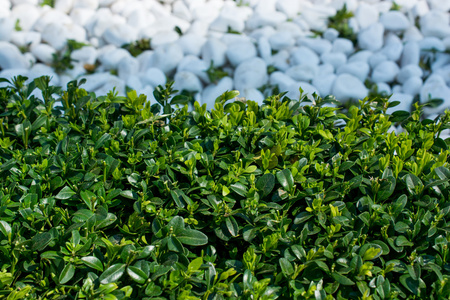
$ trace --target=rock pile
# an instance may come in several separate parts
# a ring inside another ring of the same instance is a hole
[[[175,80],[175,89],[187,91],[211,108],[216,97],[226,90],[238,89],[242,96],[260,102],[264,99],[264,91],[276,86],[293,98],[299,97],[299,86],[307,93],[315,92],[323,96],[334,94],[338,100],[345,101],[366,97],[370,91],[369,87],[377,87],[377,91],[393,94],[392,99],[402,101],[396,109],[409,110],[415,96],[424,102],[431,98],[441,98],[445,101],[440,107],[427,110],[429,114],[437,113],[450,106],[450,0],[398,0],[394,1],[364,0],[224,0],[54,0],[54,7],[43,5],[43,0],[0,0],[0,77],[10,77],[21,74],[33,78],[44,74],[52,76],[52,84],[65,86],[68,81],[83,77],[89,79],[83,88],[99,94],[114,88],[124,95],[127,86],[151,97],[153,89],[170,78]],[[330,23],[329,18],[343,11],[344,4],[350,14],[344,24],[354,36],[346,35]],[[55,57],[61,57],[65,53],[70,54],[72,69],[54,69]],[[137,41],[148,42],[148,47],[134,53],[129,49]],[[76,41],[78,46],[68,50],[68,40]]]

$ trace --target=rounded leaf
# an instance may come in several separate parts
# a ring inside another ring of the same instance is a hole
[[[106,284],[114,282],[120,279],[120,278],[123,274],[124,273],[126,268],[126,264],[114,264],[104,271],[99,278],[100,283],[102,284]]]

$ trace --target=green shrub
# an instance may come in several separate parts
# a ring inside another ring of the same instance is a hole
[[[176,104],[184,105],[188,98],[182,95],[173,97],[172,85],[159,86],[154,93],[158,103],[149,104],[144,96],[132,91],[124,98],[112,92],[105,96],[97,96],[80,88],[82,82],[70,81],[66,91],[49,86],[49,77],[38,78],[26,85],[22,76],[0,89],[0,296],[7,299],[380,299],[446,299],[450,296],[449,211],[449,141],[439,138],[441,131],[449,128],[450,111],[434,120],[421,120],[421,105],[412,113],[399,111],[391,115],[386,114],[387,107],[396,105],[385,98],[361,101],[344,114],[324,104],[339,104],[331,97],[314,99],[313,105],[305,105],[306,97],[293,101],[282,94],[269,97],[262,106],[250,100],[231,101],[238,93],[228,91],[216,100],[215,109],[210,112],[195,102],[193,112],[186,107],[172,108]],[[404,133],[387,132],[392,124],[402,125]],[[42,99],[31,95],[36,88],[42,92]]]

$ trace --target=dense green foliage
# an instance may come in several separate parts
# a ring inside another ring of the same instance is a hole
[[[292,101],[283,95],[271,96],[262,105],[243,99],[234,100],[236,92],[226,92],[216,100],[215,109],[210,112],[196,102],[189,112],[185,95],[174,96],[170,84],[153,92],[159,103],[149,104],[144,96],[131,91],[123,98],[112,92],[105,96],[97,96],[82,89],[81,82],[70,82],[66,91],[49,86],[49,77],[38,78],[26,85],[24,78],[18,77],[0,91],[0,298],[13,299],[385,299],[446,299],[450,296],[449,211],[449,140],[439,138],[441,131],[450,127],[450,111],[434,120],[421,120],[421,105],[412,114],[399,110],[392,115],[386,114],[387,107],[396,105],[383,98],[360,101],[358,106],[351,106],[345,114],[325,104],[336,104],[332,97],[317,98],[307,106],[306,97]],[[387,132],[392,124],[402,124],[404,133]]]

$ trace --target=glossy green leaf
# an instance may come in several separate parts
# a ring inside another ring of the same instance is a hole
[[[148,277],[145,273],[145,272],[136,267],[132,266],[128,266],[127,268],[127,272],[130,277],[136,282],[140,284],[144,284],[146,281]]]
[[[118,263],[120,264],[115,264],[106,269],[101,275],[100,274],[99,280],[101,284],[106,284],[115,282],[121,278],[126,269],[126,264],[124,264]]]
[[[60,284],[64,284],[71,280],[73,277],[75,273],[75,266],[72,264],[70,263],[66,265],[59,276],[59,280]]]
[[[2,220],[0,220],[0,231],[4,236],[8,238],[11,234],[11,229],[10,225],[6,222]]]
[[[84,256],[86,257],[82,257],[81,260],[85,265],[89,267],[97,270],[102,272],[103,270],[103,265],[99,259],[97,257],[93,256]]]
[[[336,272],[332,272],[332,274],[331,274],[334,280],[335,280],[339,283],[343,285],[355,285],[355,282],[354,282],[347,277],[343,275]]]
[[[184,229],[177,237],[180,242],[187,245],[196,246],[204,245],[208,243],[208,237],[203,233],[197,230],[191,229]]]
[[[95,151],[96,150],[103,146],[103,145],[111,139],[111,135],[107,133],[105,133],[97,140],[94,146]]]
[[[276,173],[276,178],[277,176],[278,181],[283,187],[286,191],[290,192],[293,188],[294,184],[294,180],[291,172],[289,169],[285,169]]]
[[[257,189],[261,192],[261,196],[264,197],[270,194],[272,191],[275,185],[275,177],[273,174],[269,173],[258,178],[255,185]]]
[[[60,190],[60,192],[54,197],[57,199],[63,200],[71,198],[72,196],[76,194],[70,187],[66,186],[64,188]]]

